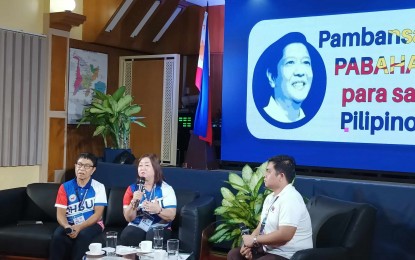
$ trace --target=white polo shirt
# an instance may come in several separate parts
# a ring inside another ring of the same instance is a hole
[[[279,199],[275,200],[274,193],[269,194],[265,199],[261,215],[261,222],[268,213],[263,233],[267,234],[279,229],[279,226],[292,226],[297,228],[297,229],[293,237],[289,242],[282,246],[264,246],[264,250],[268,253],[279,255],[289,259],[297,251],[314,247],[313,246],[312,237],[312,231],[311,220],[303,199],[300,193],[290,184],[289,184],[277,195]]]

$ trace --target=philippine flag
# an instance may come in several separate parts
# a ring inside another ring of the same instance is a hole
[[[194,134],[198,135],[200,139],[212,144],[212,135],[211,112],[210,96],[209,83],[209,57],[210,53],[209,48],[209,42],[208,19],[208,14],[209,13],[205,12],[204,17],[202,28],[200,46],[199,52],[198,65],[196,73],[195,84],[200,91],[199,96],[198,104],[195,117],[194,126]]]

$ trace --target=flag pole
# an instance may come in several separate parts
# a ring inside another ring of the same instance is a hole
[[[195,79],[195,85],[199,91],[199,98],[194,121],[194,128],[191,134],[188,147],[186,154],[185,164],[187,168],[202,169],[217,169],[219,165],[214,148],[212,145],[213,140],[212,135],[211,108],[211,89],[209,85],[210,69],[210,53],[208,13],[208,0],[204,14],[204,17],[201,30],[201,34],[199,50],[198,62]]]

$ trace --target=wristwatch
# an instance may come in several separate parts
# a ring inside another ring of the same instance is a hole
[[[253,246],[258,247],[259,245],[258,241],[257,240],[257,235],[255,235],[253,239]]]

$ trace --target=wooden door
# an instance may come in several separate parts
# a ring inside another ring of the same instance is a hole
[[[160,156],[161,145],[162,121],[163,95],[163,85],[164,59],[151,59],[147,60],[137,60],[133,61],[132,72],[132,85],[131,92],[134,98],[134,102],[140,105],[142,109],[139,115],[146,117],[142,120],[146,125],[145,129],[135,124],[132,125],[130,140],[130,146],[134,155],[138,157],[146,153],[154,153]]]

